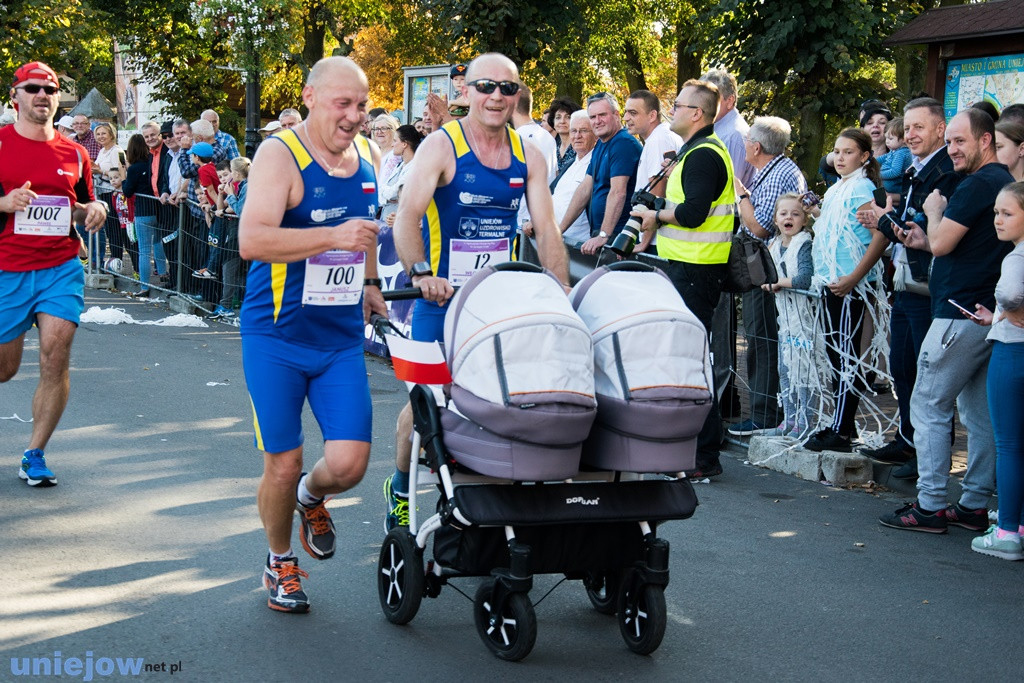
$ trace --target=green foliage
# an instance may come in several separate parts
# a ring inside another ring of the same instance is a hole
[[[837,130],[841,122],[851,122],[863,99],[894,96],[895,74],[883,63],[891,60],[891,54],[882,44],[883,39],[921,10],[920,4],[885,0],[808,0],[798,3],[751,0],[724,0],[704,13],[701,20],[710,30],[695,43],[706,51],[709,61],[730,68],[742,85],[742,107],[754,112],[769,112],[795,122],[798,161],[810,178],[815,170],[827,131]]]
[[[0,43],[0,77],[7,83],[20,65],[32,61],[44,61],[59,73],[65,73],[78,82],[97,68],[111,65],[111,48],[109,37],[102,29],[107,13],[98,8],[100,3],[83,2],[79,0],[15,0],[0,3],[0,30],[5,38]],[[88,86],[79,94],[84,95],[92,85],[85,80],[79,87]]]

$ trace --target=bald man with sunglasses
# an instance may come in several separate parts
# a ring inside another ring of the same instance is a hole
[[[548,184],[548,167],[539,149],[526,143],[508,124],[521,96],[517,65],[502,54],[488,53],[478,57],[469,64],[461,95],[469,101],[469,112],[464,119],[453,121],[427,137],[417,150],[415,161],[416,182],[405,185],[394,225],[396,248],[414,286],[420,288],[424,298],[416,302],[412,322],[412,337],[419,341],[440,341],[443,337],[445,306],[457,286],[464,284],[479,268],[510,260],[513,238],[517,229],[517,213],[524,199],[531,214],[541,262],[568,288],[568,261],[557,225]],[[384,481],[384,493],[387,505],[386,529],[408,524],[408,476],[410,460],[411,411],[407,405],[399,418],[395,473]]]

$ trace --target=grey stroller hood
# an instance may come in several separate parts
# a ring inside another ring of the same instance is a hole
[[[647,265],[627,261],[598,269],[578,283],[569,298],[593,335],[598,416],[584,449],[583,462],[594,467],[637,472],[676,472],[693,467],[697,436],[711,407],[712,376],[707,338],[704,328],[663,273]]]
[[[452,300],[445,321],[446,359],[452,372],[451,404],[442,413],[445,444],[456,460],[484,474],[523,480],[559,479],[573,476],[578,470],[580,446],[588,434],[596,413],[592,344],[589,330],[570,305],[558,281],[552,274],[530,264],[512,263],[481,269],[464,285]]]

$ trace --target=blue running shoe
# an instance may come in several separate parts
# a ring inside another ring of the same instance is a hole
[[[385,479],[383,487],[384,496],[386,501],[387,512],[385,520],[385,528],[386,532],[398,526],[404,526],[408,527],[410,519],[408,497],[400,497],[394,491],[392,485],[392,479],[394,475],[392,474]]]
[[[19,473],[19,477],[31,486],[52,486],[58,484],[54,474],[46,465],[45,458],[42,450],[38,449],[30,449],[24,453]]]

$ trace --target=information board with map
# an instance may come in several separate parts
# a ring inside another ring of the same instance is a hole
[[[944,106],[947,120],[961,110],[965,109],[982,100],[988,101],[1000,110],[1013,103],[1024,103],[1024,54],[1017,54],[948,61]]]

